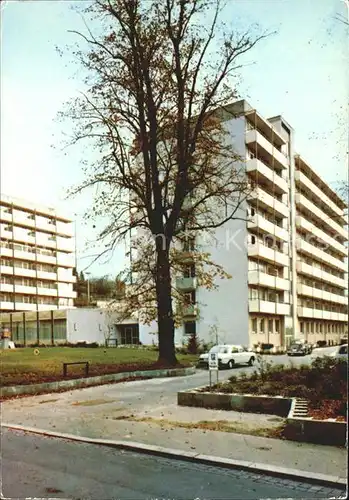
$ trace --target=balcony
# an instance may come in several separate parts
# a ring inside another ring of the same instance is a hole
[[[0,310],[3,311],[9,310],[10,311],[14,311],[14,302],[6,301],[1,301],[0,304]]]
[[[256,205],[260,206],[270,213],[274,214],[275,211],[279,216],[284,217],[288,217],[289,213],[289,208],[283,203],[279,201],[274,197],[262,189],[257,187],[248,197],[248,199],[252,205]]]
[[[268,220],[260,214],[255,214],[250,221],[248,219],[247,225],[248,229],[257,229],[262,233],[274,236],[279,239],[285,242],[289,241],[289,235],[288,231]]]
[[[74,233],[73,228],[73,224],[71,223],[67,223],[59,221],[56,222],[56,226],[57,234],[59,235],[73,237]]]
[[[77,297],[77,292],[72,289],[72,286],[66,285],[65,286],[60,283],[58,285],[58,295],[56,290],[56,295],[61,298],[71,298],[73,299]]]
[[[13,275],[14,271],[12,266],[7,266],[1,265],[0,268],[0,275]]]
[[[307,307],[298,307],[297,310],[298,316],[301,317],[319,319],[334,321],[348,321],[348,315],[341,313],[329,311],[325,311],[318,309],[314,309]]]
[[[29,234],[30,230],[21,228],[15,226],[13,232],[13,240],[17,242],[35,245],[35,236],[30,236]]]
[[[263,156],[266,156],[271,166],[274,164],[278,169],[284,169],[288,167],[288,160],[284,154],[273,146],[261,133],[254,129],[255,130],[248,130],[245,135],[246,144],[250,146],[253,151],[261,149]]]
[[[345,219],[343,217],[343,210],[340,208],[319,188],[301,171],[297,170],[295,173],[295,181],[303,186],[311,192],[318,198],[320,202],[324,204],[333,212],[335,216],[342,218],[342,222],[345,222]]]
[[[297,294],[300,295],[314,298],[324,300],[328,302],[331,302],[339,304],[348,304],[348,297],[336,294],[323,290],[319,290],[318,288],[309,286],[304,284],[298,283],[297,286]]]
[[[50,288],[38,287],[38,295],[43,296],[57,297],[57,288]]]
[[[66,269],[58,268],[57,277],[58,282],[74,283],[78,280],[77,279],[75,275],[73,275],[71,269],[67,270]]]
[[[0,220],[6,222],[12,223],[12,213],[7,212],[5,207],[0,207]]]
[[[327,253],[312,245],[306,241],[299,237],[296,240],[296,247],[298,252],[303,253],[311,257],[314,257],[330,266],[342,271],[347,271],[347,264]]]
[[[12,257],[13,255],[13,250],[10,248],[5,247],[1,245],[0,248],[0,256],[3,257]]]
[[[20,276],[32,278],[36,278],[36,270],[23,268],[21,267],[16,267],[15,265],[14,269],[14,273],[16,276]]]
[[[26,260],[35,261],[36,259],[36,254],[31,252],[20,250],[14,250],[13,254],[15,259]]]
[[[59,307],[55,304],[38,304],[38,306],[37,306],[39,311],[44,311],[57,310],[58,308]]]
[[[14,225],[17,225],[24,226],[29,229],[34,229],[35,227],[35,218],[30,217],[32,214],[18,210],[14,209],[13,212],[13,221]]]
[[[53,281],[57,281],[57,273],[53,272],[41,271],[37,271],[37,278],[40,279],[48,280]]]
[[[183,317],[193,317],[197,316],[198,309],[197,304],[189,304],[191,305],[184,306],[183,309]]]
[[[348,236],[348,232],[335,221],[319,208],[312,202],[303,195],[297,192],[295,199],[298,206],[302,207],[307,210],[312,214],[316,216],[319,220],[321,225],[326,224],[329,228],[329,230],[335,232],[342,238],[347,242]]]
[[[45,255],[41,253],[38,253],[37,256],[37,261],[40,263],[51,264],[55,265],[56,263],[56,257],[54,256],[49,255]]]
[[[27,294],[36,295],[36,286],[19,285],[15,284],[15,293],[22,294]]]
[[[70,268],[74,267],[75,263],[75,261],[74,254],[71,254],[57,253],[57,262],[58,266],[66,267],[70,267]]]
[[[13,293],[14,289],[14,285],[12,284],[4,283],[0,283],[0,292],[4,292]]]
[[[73,252],[74,250],[74,241],[70,238],[57,237],[57,249],[60,251]]]
[[[256,299],[249,299],[249,313],[264,313],[269,314],[286,315],[290,315],[290,305],[288,304],[279,303]]]
[[[17,302],[16,301],[15,306],[16,311],[36,311],[37,309],[37,305],[32,303],[25,303]]]
[[[176,279],[176,288],[181,291],[192,290],[196,289],[197,285],[197,281],[196,277],[179,277],[177,278]]]
[[[248,275],[248,284],[253,285],[264,286],[269,288],[282,290],[286,291],[290,291],[290,284],[289,280],[258,271],[250,271]]]
[[[273,264],[279,264],[285,266],[289,266],[289,259],[288,255],[282,253],[277,250],[268,247],[261,244],[261,243],[257,242],[257,243],[248,245],[248,257],[257,257],[265,260]]]
[[[296,227],[311,234],[314,237],[322,241],[326,245],[332,247],[336,251],[345,257],[347,256],[347,250],[345,246],[329,235],[320,229],[319,229],[313,224],[303,217],[298,215],[296,218]]]
[[[257,184],[261,185],[265,184],[269,189],[274,190],[279,194],[284,194],[288,192],[288,186],[287,181],[280,176],[273,170],[258,159],[254,158],[255,159],[248,159],[246,163],[246,170],[250,175],[250,176]]]
[[[304,274],[332,284],[343,289],[347,289],[347,281],[331,274],[318,268],[301,261],[298,261],[296,266],[298,274]]]

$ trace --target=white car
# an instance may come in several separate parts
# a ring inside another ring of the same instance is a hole
[[[218,353],[218,360],[220,368],[226,367],[227,368],[232,368],[236,365],[245,364],[252,366],[255,360],[255,356],[254,352],[240,345],[218,345],[211,348],[211,350],[207,353],[200,355],[198,365],[208,367],[209,361],[209,355],[212,353]]]
[[[334,358],[338,360],[343,360],[347,361],[348,359],[348,344],[344,344],[342,345],[334,346],[314,349],[311,355],[311,360],[313,360],[320,357],[328,357],[333,359]]]

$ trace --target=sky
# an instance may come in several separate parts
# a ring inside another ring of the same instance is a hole
[[[93,275],[117,274],[125,265],[125,248],[122,244],[107,262],[103,260],[90,266],[93,257],[102,246],[94,245],[98,228],[84,222],[83,215],[91,202],[89,192],[75,199],[66,200],[67,190],[83,179],[79,161],[87,154],[84,149],[62,150],[61,146],[65,130],[56,118],[64,103],[83,89],[78,69],[66,56],[60,57],[56,50],[76,41],[76,37],[67,30],[84,30],[82,18],[72,7],[86,3],[82,0],[18,1],[1,1],[1,192],[57,208],[76,220],[78,259],[78,270],[88,269]],[[343,0],[228,0],[224,15],[227,24],[246,28],[257,23],[261,29],[277,33],[270,36],[249,53],[241,73],[240,94],[266,118],[281,114],[295,130],[296,151],[334,188],[341,179],[348,179],[349,29],[335,17],[348,15]]]

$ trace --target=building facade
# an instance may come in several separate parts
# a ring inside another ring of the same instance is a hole
[[[77,293],[72,289],[76,279],[72,272],[75,265],[75,255],[74,232],[72,221],[59,214],[53,209],[37,205],[32,203],[1,195],[0,210],[0,262],[0,309],[1,313],[19,311],[43,311],[70,308],[74,306],[74,299]]]
[[[189,305],[186,309],[183,326],[176,330],[176,342],[180,343],[193,332],[204,341],[250,345],[271,344],[277,347],[285,347],[294,339],[303,339],[313,343],[323,339],[330,344],[339,342],[348,335],[348,310],[347,241],[348,237],[344,212],[346,205],[338,196],[294,150],[294,130],[281,116],[265,119],[244,100],[234,104],[224,123],[236,150],[245,163],[247,175],[253,189],[237,216],[247,220],[231,220],[216,231],[214,242],[201,239],[187,243],[183,249],[185,261],[183,276],[177,279],[177,286],[186,294]],[[233,278],[220,281],[218,290],[210,291],[197,286],[194,260],[195,250],[209,252],[213,260],[223,267]]]

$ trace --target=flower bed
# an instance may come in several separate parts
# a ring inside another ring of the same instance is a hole
[[[346,421],[347,407],[347,362],[339,362],[333,359],[317,359],[309,366],[302,366],[298,368],[285,368],[281,366],[263,366],[248,378],[246,374],[231,377],[228,382],[221,383],[211,387],[206,387],[201,390],[207,392],[230,394],[243,394],[260,395],[281,396],[287,398],[302,398],[308,401],[308,408],[309,416],[319,419],[333,418],[342,421]]]

